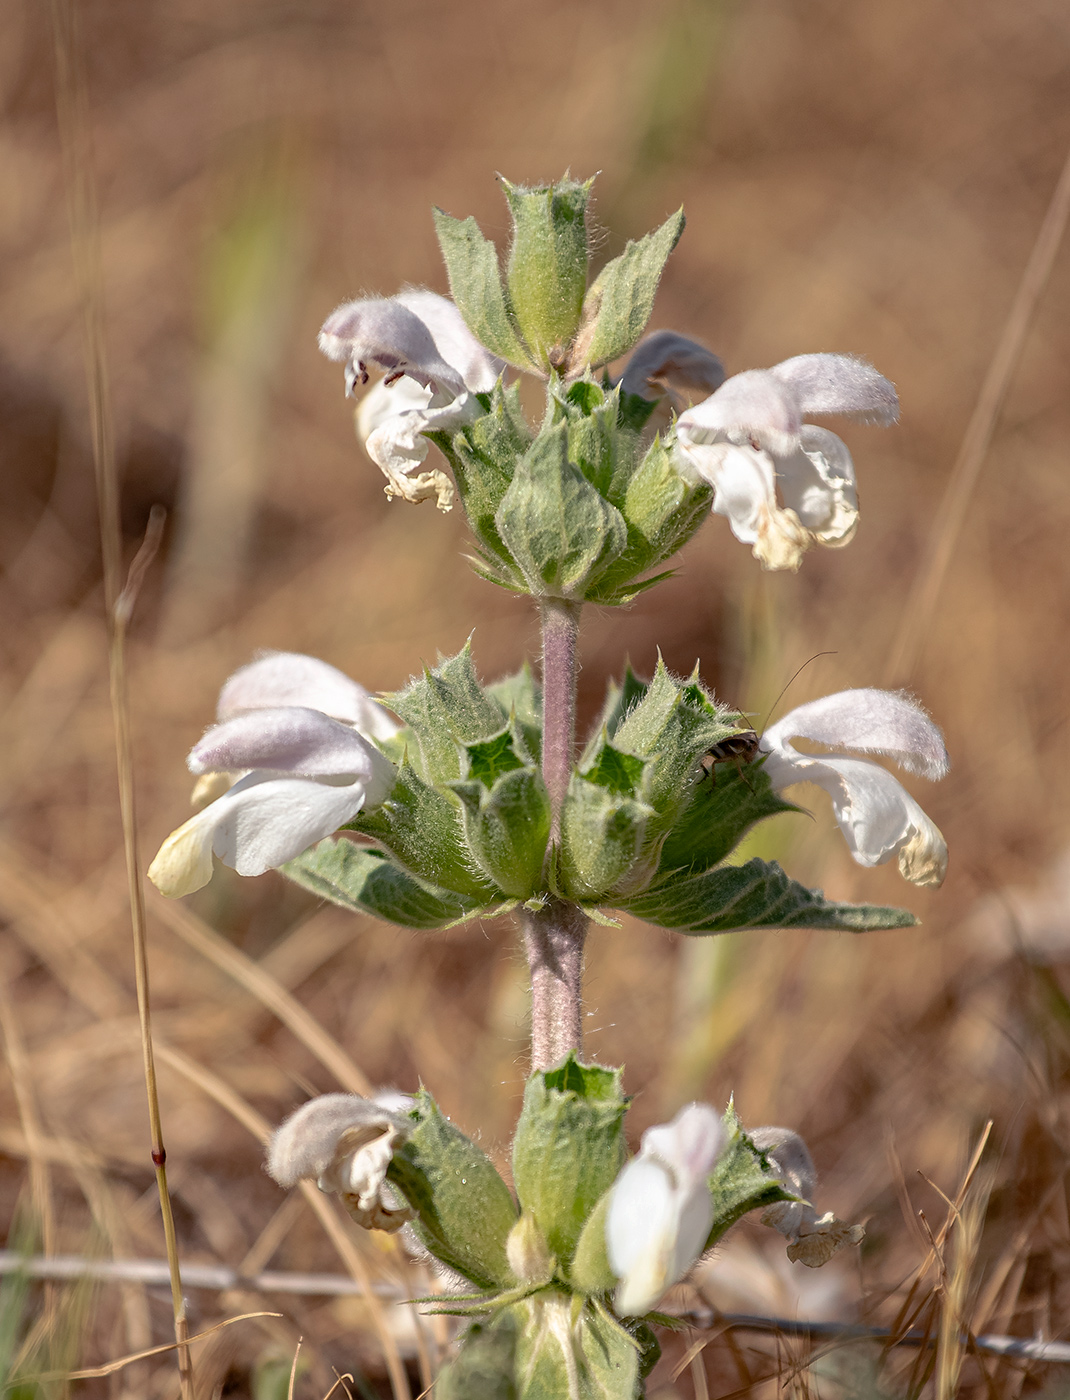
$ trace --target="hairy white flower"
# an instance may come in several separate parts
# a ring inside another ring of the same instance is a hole
[[[713,1219],[713,1206],[707,1179],[724,1144],[724,1130],[720,1117],[709,1105],[693,1102],[680,1111],[670,1124],[654,1126],[643,1135],[639,1154],[625,1165],[613,1187],[606,1219],[607,1256],[611,1267],[621,1281],[614,1301],[621,1316],[641,1315],[651,1308],[668,1288],[687,1273],[704,1248]]]
[[[622,392],[652,399],[666,392],[670,393],[676,402],[678,392],[689,398],[710,395],[724,383],[726,375],[721,360],[704,346],[674,331],[662,329],[643,338],[631,354],[620,382]]]
[[[479,409],[472,395],[491,390],[505,365],[476,340],[452,301],[424,289],[407,289],[393,297],[360,299],[343,304],[328,317],[319,335],[319,347],[329,359],[345,362],[346,395],[352,394],[356,383],[367,384],[369,364],[386,372],[383,380],[369,391],[356,412],[357,433],[367,452],[387,477],[386,493],[415,503],[434,496],[441,510],[451,509],[454,484],[443,470],[416,471],[428,454],[427,431],[451,430],[476,417]]]
[[[396,771],[366,734],[382,741],[398,730],[393,720],[360,686],[326,663],[296,653],[268,653],[233,675],[222,688],[218,710],[221,722],[209,729],[189,754],[188,767],[199,776],[198,791],[210,777],[244,775],[165,839],[147,873],[163,894],[173,898],[194,892],[211,879],[213,854],[243,875],[257,875],[281,865],[354,818],[361,809],[380,805],[390,791]]]
[[[819,1217],[809,1200],[816,1186],[816,1175],[812,1159],[803,1139],[793,1130],[771,1126],[757,1129],[751,1136],[755,1146],[767,1154],[770,1163],[789,1192],[802,1198],[794,1202],[779,1202],[767,1208],[761,1216],[761,1222],[783,1234],[789,1240],[787,1253],[790,1260],[816,1269],[826,1263],[843,1247],[860,1243],[866,1233],[861,1225],[850,1225],[840,1221],[830,1212]]]
[[[811,354],[794,357],[768,370],[745,371],[726,380],[709,398],[682,414],[677,423],[677,459],[682,468],[715,488],[713,510],[727,517],[735,537],[752,545],[753,554],[769,569],[798,569],[805,550],[815,543],[834,547],[848,544],[857,526],[858,506],[853,463],[844,443],[831,432],[804,422],[806,415],[833,413],[887,425],[897,417],[898,401],[892,384],[864,361],[838,354]]]
[[[886,755],[908,771],[936,780],[947,774],[949,763],[941,732],[916,703],[901,694],[867,687],[839,692],[800,706],[764,731],[759,746],[767,755],[763,769],[777,790],[798,782],[813,782],[829,792],[838,823],[854,859],[863,866],[875,866],[897,856],[900,871],[907,880],[920,885],[940,885],[946,872],[947,848],[941,832],[890,772],[870,760],[830,754],[813,755],[798,751],[789,740],[800,738],[836,747]]]
[[[266,1170],[282,1186],[289,1189],[303,1179],[314,1179],[323,1192],[339,1194],[351,1216],[364,1228],[396,1231],[413,1218],[414,1212],[395,1195],[386,1182],[386,1173],[395,1149],[406,1141],[412,1126],[404,1111],[411,1100],[390,1091],[370,1099],[354,1094],[335,1093],[317,1097],[296,1110],[275,1132],[268,1147]]]

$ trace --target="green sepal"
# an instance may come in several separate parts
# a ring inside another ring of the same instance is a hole
[[[710,869],[728,856],[751,826],[759,820],[784,812],[802,810],[778,796],[763,770],[761,759],[746,765],[731,759],[716,765],[713,775],[696,776],[690,784],[688,803],[677,819],[662,846],[657,878],[675,871],[697,874]]]
[[[515,1284],[506,1258],[506,1240],[519,1215],[510,1192],[485,1153],[442,1114],[430,1094],[421,1087],[410,1115],[417,1122],[407,1141],[395,1150],[386,1174],[417,1214],[413,1227],[421,1242],[439,1259],[481,1288],[499,1290]]]
[[[597,490],[619,509],[624,503],[628,484],[640,460],[639,439],[637,433],[621,424],[619,410],[619,389],[604,388],[589,378],[572,383],[560,401],[568,427],[568,456]]]
[[[638,576],[676,554],[702,525],[712,505],[713,491],[706,483],[688,481],[677,468],[669,442],[657,436],[629,478],[621,500],[617,500],[628,529],[627,547],[599,581],[595,596],[597,601],[612,603],[620,602]]]
[[[421,677],[413,678],[405,689],[384,697],[384,702],[409,726],[416,740],[416,752],[410,751],[409,757],[421,778],[429,784],[442,784],[461,777],[463,745],[490,738],[502,728],[501,708],[484,692],[475,673],[469,640],[458,654],[441,662],[434,670],[426,669]]]
[[[466,841],[473,860],[507,896],[525,900],[541,888],[541,877],[550,830],[551,812],[549,797],[540,772],[536,767],[518,765],[507,771],[488,769],[482,770],[490,782],[486,783],[477,777],[447,784],[462,802]],[[501,776],[491,776],[497,770]]]
[[[623,252],[604,267],[587,294],[584,304],[584,327],[578,339],[584,344],[584,363],[596,366],[612,361],[627,352],[640,338],[650,317],[658,284],[667,259],[681,236],[686,222],[681,208],[658,228],[637,241],[629,240]]]
[[[746,1132],[730,1103],[723,1117],[727,1143],[720,1154],[708,1181],[713,1204],[713,1221],[704,1249],[709,1250],[744,1214],[783,1201],[789,1202],[800,1199],[787,1191],[769,1163],[767,1156],[756,1147]]]
[[[476,538],[493,559],[496,567],[505,567],[521,582],[495,524],[495,513],[513,477],[517,463],[529,449],[534,437],[521,408],[518,382],[506,388],[500,378],[492,391],[488,412],[454,433],[437,432],[426,435],[440,447],[450,463],[464,510]]]
[[[606,1219],[612,1192],[611,1188],[603,1194],[586,1220],[578,1240],[569,1272],[569,1282],[576,1290],[589,1295],[604,1295],[616,1287],[618,1280],[609,1263],[606,1239]]]
[[[485,686],[486,692],[502,709],[504,716],[516,725],[521,741],[531,763],[539,763],[541,755],[542,717],[542,689],[536,682],[529,665],[526,661],[518,672]]]
[[[349,910],[373,915],[388,922],[416,929],[442,928],[462,920],[490,902],[484,899],[473,901],[415,878],[384,853],[342,838],[327,838],[279,868],[287,878],[318,896]]]
[[[533,595],[583,600],[593,584],[625,548],[628,530],[620,513],[590,484],[579,468],[568,460],[568,423],[562,422],[542,431],[520,463],[495,516],[496,527]]]
[[[647,399],[641,395],[621,391],[619,402],[619,419],[622,427],[629,429],[636,433],[640,433],[658,406],[660,399]]]
[[[529,189],[501,180],[513,220],[513,237],[507,265],[507,284],[513,318],[535,359],[547,368],[560,365],[580,323],[587,283],[588,252],[585,213],[593,181],[581,183],[566,178],[552,185]]]
[[[473,1324],[463,1336],[457,1356],[437,1373],[434,1390],[436,1400],[517,1400],[518,1393],[515,1378],[515,1361],[518,1321],[512,1310],[505,1310],[491,1320]]]
[[[628,876],[641,876],[641,885],[648,883],[654,869],[635,870],[650,821],[657,815],[650,805],[625,793],[620,785],[628,781],[625,764],[637,765],[636,785],[641,788],[643,773],[649,762],[618,751],[606,742],[590,774],[573,773],[561,811],[561,841],[557,871],[558,889],[563,896],[582,902],[600,902]],[[636,888],[631,879],[627,880],[628,889]],[[600,781],[601,774],[609,778],[608,784]]]
[[[345,828],[361,832],[385,846],[408,871],[441,887],[484,905],[500,899],[500,891],[475,868],[464,842],[461,814],[456,805],[441,792],[424,782],[405,759],[398,768],[397,777],[387,800],[378,807],[361,813]]]
[[[693,876],[671,877],[643,893],[620,902],[619,907],[653,924],[691,934],[707,934],[754,928],[816,928],[857,932],[913,926],[919,921],[909,911],[888,907],[829,902],[820,891],[812,891],[789,878],[777,864],[753,859],[740,866],[725,866]]]
[[[603,735],[611,741],[623,719],[646,693],[649,684],[634,673],[629,662],[625,668],[624,676],[621,682],[610,680],[607,687],[607,695],[601,712],[591,731],[591,735],[579,765],[581,770],[586,770],[594,760],[594,756],[604,741]]]
[[[482,234],[474,218],[459,220],[434,207],[433,212],[436,232],[446,267],[452,298],[469,328],[479,342],[501,358],[523,370],[537,367],[518,333],[502,284],[496,248]]]
[[[532,1212],[561,1266],[567,1269],[587,1216],[615,1179],[623,1163],[625,1151],[622,1123],[627,1104],[621,1088],[621,1070],[580,1064],[572,1052],[560,1067],[531,1075],[525,1088],[524,1101],[513,1144],[513,1181],[522,1207]]]
[[[519,1316],[514,1366],[518,1400],[634,1400],[643,1394],[639,1374],[641,1343],[607,1311],[560,1292],[546,1290],[516,1305],[513,1310]]]
[[[643,696],[635,702],[615,729],[613,746],[648,761],[640,796],[658,813],[647,834],[648,841],[660,843],[690,801],[690,787],[699,760],[708,749],[740,730],[735,715],[706,692],[695,675],[683,682],[672,676],[659,656],[655,673]]]

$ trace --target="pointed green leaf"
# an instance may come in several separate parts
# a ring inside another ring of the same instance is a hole
[[[482,234],[474,218],[459,220],[436,208],[433,212],[437,237],[446,266],[451,295],[467,324],[481,344],[506,361],[523,369],[536,367],[515,326],[502,284],[496,248]]]
[[[658,228],[636,242],[629,241],[623,253],[605,266],[588,293],[584,305],[584,323],[593,323],[584,361],[594,366],[612,361],[627,352],[640,338],[652,313],[654,298],[666,261],[682,234],[685,222],[682,208],[671,216]]]
[[[384,853],[342,838],[327,838],[280,868],[282,874],[311,892],[340,906],[410,928],[427,929],[444,927],[478,910],[486,901],[476,902],[418,880],[399,867]]]
[[[627,543],[627,529],[619,512],[600,495],[568,457],[567,424],[561,423],[542,432],[520,463],[496,514],[496,527],[534,595],[582,599],[591,583],[610,565]]]
[[[697,774],[690,784],[688,804],[677,818],[662,847],[658,868],[659,876],[675,871],[697,874],[710,869],[725,859],[755,822],[782,812],[801,810],[782,799],[773,789],[759,762],[742,766],[730,761],[716,766],[714,775]]]
[[[579,1064],[572,1054],[558,1069],[529,1077],[513,1146],[513,1181],[522,1207],[532,1212],[558,1261],[566,1268],[588,1215],[619,1173],[624,1158],[623,1117],[627,1107],[620,1083],[621,1071]]]
[[[812,891],[790,879],[777,864],[754,859],[741,866],[726,866],[692,877],[674,877],[637,896],[621,902],[618,906],[653,924],[693,934],[714,933],[753,928],[823,928],[857,932],[913,926],[918,920],[908,911],[886,907],[828,902],[820,891]]]
[[[566,179],[549,186],[527,189],[502,180],[514,226],[507,270],[508,292],[515,322],[535,357],[545,366],[560,364],[580,322],[586,289],[588,256],[585,213],[592,182],[582,183]]]
[[[648,683],[637,676],[627,663],[622,683],[610,681],[607,687],[607,696],[598,719],[592,727],[591,734],[579,765],[581,771],[586,771],[590,766],[603,742],[614,737],[619,724],[646,692]]]
[[[461,746],[491,737],[502,729],[502,717],[499,707],[485,693],[475,673],[469,640],[460,653],[412,680],[404,690],[384,697],[384,702],[410,726],[418,747],[418,753],[410,753],[410,758],[422,778],[428,783],[443,783],[461,776]]]
[[[485,1153],[442,1114],[429,1093],[420,1088],[412,1115],[419,1120],[406,1144],[396,1149],[386,1175],[417,1213],[414,1230],[432,1254],[482,1288],[507,1288],[514,1282],[506,1257],[506,1241],[518,1215],[513,1197]]]

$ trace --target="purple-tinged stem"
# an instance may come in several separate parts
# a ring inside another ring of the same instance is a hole
[[[550,797],[552,813],[552,840],[558,840],[560,832],[560,812],[568,787],[574,759],[576,684],[576,648],[579,619],[579,606],[559,599],[543,599],[542,606],[543,665],[542,669],[543,703],[542,774]]]
[[[545,1070],[559,1063],[572,1051],[582,1052],[582,989],[583,949],[589,920],[579,906],[552,898],[542,910],[522,910],[521,919],[532,984],[532,1026],[531,1071]]]
[[[569,1052],[582,1050],[582,978],[584,941],[589,920],[578,905],[552,897],[540,911],[522,910],[521,919],[532,984],[532,1070],[546,1070],[561,1061]],[[551,840],[559,843],[561,810],[573,770],[575,742],[576,664],[579,605],[556,599],[544,599],[542,605],[543,670],[543,708],[542,774],[550,798],[552,815]]]

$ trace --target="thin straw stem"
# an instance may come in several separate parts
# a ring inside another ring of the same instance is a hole
[[[926,553],[906,603],[885,676],[887,685],[909,682],[932,623],[941,589],[1015,368],[1070,217],[1070,151],[1049,204],[976,403],[934,521]]]
[[[71,228],[72,249],[83,323],[84,350],[101,538],[105,605],[109,631],[109,672],[120,803],[133,937],[136,982],[151,1139],[151,1154],[159,1195],[169,1269],[182,1400],[193,1400],[193,1375],[173,1213],[166,1179],[166,1159],[152,1045],[145,919],[138,847],[125,654],[126,629],[140,582],[158,546],[163,515],[155,513],[125,589],[121,588],[122,543],[118,483],[108,372],[103,333],[98,214],[89,129],[87,92],[71,0],[52,0],[57,86],[57,109]]]

